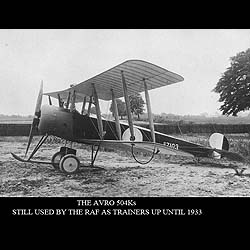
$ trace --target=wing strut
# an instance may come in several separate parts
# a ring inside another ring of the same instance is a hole
[[[94,103],[95,105],[97,118],[98,126],[99,134],[101,139],[103,139],[104,132],[103,129],[103,125],[101,116],[101,112],[100,108],[99,101],[95,86],[96,85],[92,84],[93,88]]]
[[[58,98],[58,103],[59,107],[62,107],[63,106],[61,98],[59,94],[57,94]]]
[[[71,98],[70,108],[70,112],[73,112],[71,111],[75,110],[75,106],[76,94],[75,89]]]
[[[123,72],[122,70],[121,72],[122,80],[123,90],[125,101],[127,114],[128,118],[128,122],[131,136],[130,135],[130,140],[133,141],[135,140],[134,132],[133,127],[132,115],[131,114],[130,103],[128,95],[127,85],[125,79]]]
[[[66,109],[68,109],[70,101],[71,92],[69,92],[68,95],[66,103],[66,107],[65,105]]]
[[[147,84],[145,80],[145,77],[143,80],[144,84],[145,94],[145,96],[147,108],[147,111],[149,120],[149,124],[151,133],[152,141],[155,142],[155,133],[154,128],[153,117],[151,109],[151,106],[150,99],[148,91]]]
[[[49,105],[52,105],[51,97],[49,96],[48,95]]]
[[[113,111],[115,118],[116,129],[119,141],[120,139],[121,141],[121,129],[120,125],[118,112],[117,103],[116,99],[114,95],[113,89],[111,89],[112,99],[113,107]]]
[[[93,98],[94,97],[90,96],[88,108],[87,115],[88,113],[88,117],[90,115],[91,107],[93,99]]]
[[[87,98],[87,96],[84,96],[82,107],[81,114],[83,115],[85,109]]]

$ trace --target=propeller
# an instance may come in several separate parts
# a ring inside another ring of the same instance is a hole
[[[39,93],[37,99],[35,110],[35,112],[31,127],[30,131],[29,136],[28,144],[26,149],[25,156],[25,158],[27,154],[33,137],[34,131],[38,129],[38,126],[41,114],[41,108],[43,92],[43,81],[41,81],[41,83]]]

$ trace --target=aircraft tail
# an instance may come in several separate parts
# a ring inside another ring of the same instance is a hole
[[[209,145],[213,148],[218,150],[222,150],[227,151],[229,150],[229,143],[225,135],[224,135],[220,133],[214,133],[210,136],[209,141]],[[218,152],[214,151],[213,153],[213,157],[217,159],[219,159],[223,156]]]

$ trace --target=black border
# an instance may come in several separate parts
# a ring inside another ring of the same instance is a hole
[[[139,4],[124,2],[122,5],[118,3],[102,4],[101,2],[90,4],[71,5],[67,3],[58,4],[40,4],[33,6],[23,3],[13,6],[2,5],[2,9],[6,10],[1,14],[0,21],[0,28],[5,29],[69,29],[161,29],[183,29],[226,28],[249,28],[249,20],[248,8],[239,7],[237,11],[234,4],[224,3],[201,2],[197,3],[183,2],[169,3],[162,3],[144,2],[143,4]],[[192,222],[195,220],[217,221],[222,219],[229,220],[246,220],[250,217],[249,208],[249,197],[158,197],[68,197],[63,198],[57,197],[34,197],[30,198],[26,197],[0,197],[0,217],[9,221],[23,220],[48,219],[54,218],[61,219],[65,217],[57,216],[53,217],[47,216],[14,216],[11,211],[16,208],[77,208],[76,200],[81,199],[89,199],[93,200],[100,199],[121,199],[125,200],[130,199],[136,200],[137,208],[162,208],[166,207],[171,208],[201,208],[204,214],[200,216],[163,216],[153,217],[154,220],[160,219],[160,221],[179,220],[187,220]],[[152,216],[111,216],[116,219],[129,218],[152,219]],[[87,217],[91,221],[95,219],[108,218],[103,216],[93,217]],[[74,216],[69,218],[83,219],[86,220],[86,216]]]
[[[114,1],[106,2],[90,2],[92,1],[75,3],[64,2],[59,4],[50,2],[45,2],[34,5],[23,3],[8,4],[8,2],[2,3],[2,13],[0,17],[0,28],[4,28],[13,29],[20,28],[24,29],[29,28],[35,29],[39,28],[46,29],[118,29],[122,28],[127,29],[170,29],[197,28],[202,29],[207,28],[211,29],[218,28],[235,28],[240,29],[245,28],[249,28],[249,18],[248,9],[242,2],[242,6],[238,6],[234,3],[222,2],[174,1],[160,2],[144,1],[138,2],[132,1],[120,2]]]
[[[67,218],[87,221],[91,221],[97,219],[134,219],[140,219],[147,220],[149,219],[165,221],[180,221],[187,220],[191,222],[194,221],[206,221],[210,222],[220,220],[245,220],[250,219],[250,202],[249,204],[250,198],[246,197],[0,197],[0,217],[5,219],[14,221],[18,220],[57,219],[63,219]],[[165,215],[161,214],[157,216],[150,213],[149,214],[127,215],[126,213],[122,215],[116,215],[112,214],[107,216],[103,215],[71,215],[67,214],[64,216],[54,215],[27,215],[29,209],[33,210],[36,209],[51,209],[55,211],[55,209],[109,209],[121,209],[122,211],[130,209],[148,210],[155,209],[182,209],[183,213],[178,213],[170,215]],[[115,205],[105,205],[93,206],[94,201],[104,201],[102,200],[112,201]],[[191,209],[201,210],[201,214],[191,215],[186,212]],[[78,204],[78,200],[90,200],[91,204],[87,206]],[[12,212],[18,209],[26,209],[25,214],[18,215],[17,212]],[[123,201],[123,205],[117,205],[119,201]]]

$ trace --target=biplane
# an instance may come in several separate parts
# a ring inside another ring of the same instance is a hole
[[[13,157],[18,160],[23,162],[52,164],[57,169],[69,174],[76,173],[81,167],[88,166],[94,167],[94,163],[100,147],[129,151],[135,160],[141,164],[148,164],[157,154],[176,155],[195,158],[203,157],[220,159],[219,158],[225,157],[231,160],[247,164],[245,158],[236,153],[228,151],[229,147],[228,141],[224,135],[217,133],[212,134],[209,139],[210,147],[207,147],[155,131],[151,108],[149,90],[162,87],[183,81],[183,77],[161,67],[145,61],[139,60],[128,60],[89,79],[74,85],[64,90],[47,93],[43,93],[43,82],[41,85],[37,100],[34,116],[31,127],[27,146],[24,159],[12,153]],[[129,96],[141,92],[145,93],[146,104],[149,124],[149,128],[141,127],[134,124],[133,118],[130,107]],[[49,136],[55,136],[63,139],[67,142],[71,142],[71,146],[62,146],[59,151],[52,156],[51,161],[38,161],[33,158],[35,154],[40,148]],[[76,150],[72,148],[72,142],[81,143],[91,146],[91,158],[89,164],[81,164],[76,154]],[[113,119],[104,119],[101,113],[100,100],[108,101],[112,101],[113,105]],[[124,98],[127,112],[127,121],[126,123],[119,120],[117,105],[117,98]],[[31,152],[30,156],[26,157],[36,129],[42,137]],[[148,160],[142,162],[135,156],[141,152],[149,154]],[[42,100],[43,96],[48,96],[48,104],[42,105]],[[82,103],[81,111],[76,111],[76,103]],[[58,99],[58,106],[52,105],[52,98]],[[94,106],[96,111],[96,116],[91,115],[91,107]]]

